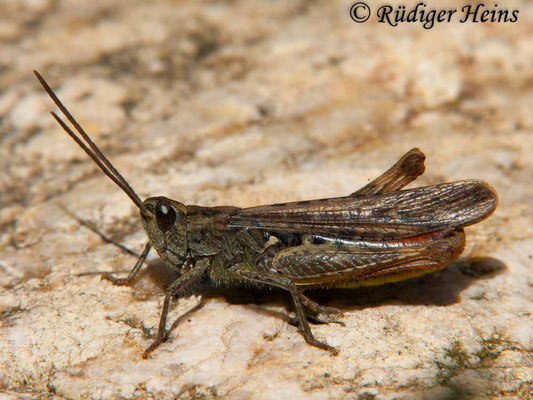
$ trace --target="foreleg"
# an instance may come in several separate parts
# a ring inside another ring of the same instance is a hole
[[[162,343],[167,339],[168,333],[166,329],[166,325],[171,297],[175,295],[197,281],[203,276],[209,265],[209,262],[205,259],[198,261],[194,267],[174,281],[166,290],[156,337],[150,346],[143,353],[142,357],[145,358]]]

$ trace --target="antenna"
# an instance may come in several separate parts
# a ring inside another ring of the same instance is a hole
[[[62,103],[41,75],[35,69],[33,72],[47,93],[79,134],[79,137],[55,112],[51,112],[52,115],[64,130],[85,152],[112,181],[125,192],[132,201],[140,210],[142,214],[148,214],[148,211],[139,197],[125,179],[105,156],[84,130],[81,126]]]

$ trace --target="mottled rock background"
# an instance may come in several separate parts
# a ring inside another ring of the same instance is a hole
[[[520,9],[518,23],[441,24],[427,31],[418,24],[402,24],[395,28],[371,21],[356,25],[349,17],[350,1],[115,1],[1,0],[0,15],[0,397],[95,399],[327,398],[374,399],[529,398],[533,379],[532,266],[533,233],[532,42],[532,2],[509,1],[499,6]],[[295,328],[287,324],[287,296],[280,294],[255,295],[208,290],[201,308],[199,295],[186,298],[171,310],[172,320],[192,309],[149,361],[139,359],[158,321],[163,288],[173,276],[154,259],[134,287],[116,287],[96,276],[76,276],[87,271],[129,270],[135,261],[85,227],[61,207],[90,222],[112,238],[140,252],[145,240],[136,208],[63,133],[48,113],[53,107],[30,70],[39,69],[83,125],[141,195],[166,195],[188,204],[249,206],[265,203],[346,195],[378,175],[414,146],[427,153],[426,171],[417,186],[474,177],[489,181],[500,194],[500,207],[490,219],[467,229],[468,245],[461,259],[442,272],[417,280],[378,288],[314,294],[320,302],[343,309],[345,327],[338,324],[312,326],[316,337],[342,349],[337,358],[307,345]],[[430,6],[461,8],[462,2],[451,1]]]

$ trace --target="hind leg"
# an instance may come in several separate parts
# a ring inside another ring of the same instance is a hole
[[[424,164],[425,156],[419,149],[415,148],[408,152],[388,170],[380,176],[362,188],[351,194],[351,196],[357,196],[377,194],[392,192],[400,190],[405,186],[415,180],[418,176],[422,175],[425,169]]]

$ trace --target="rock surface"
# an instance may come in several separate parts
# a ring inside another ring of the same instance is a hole
[[[506,2],[506,7],[520,9],[518,23],[440,24],[429,31],[414,23],[393,28],[374,21],[356,25],[349,17],[349,1],[310,1],[146,2],[37,0],[20,2],[0,1],[0,254],[0,391],[8,398],[128,399],[161,398],[196,399],[226,398],[245,399],[310,398],[386,399],[529,398],[533,381],[532,265],[533,233],[533,182],[531,2]],[[92,136],[141,196],[165,195],[189,204],[243,206],[346,195],[378,175],[414,146],[427,153],[426,172],[416,186],[476,177],[490,182],[500,194],[500,207],[490,219],[467,229],[467,247],[461,259],[443,271],[421,279],[376,288],[314,293],[314,299],[344,311],[343,325],[312,325],[315,336],[341,349],[336,357],[307,345],[295,327],[287,325],[287,296],[274,293],[263,295],[209,291],[183,298],[171,311],[172,321],[185,314],[169,339],[146,361],[139,357],[156,328],[164,288],[173,277],[153,258],[140,280],[130,287],[117,287],[95,275],[77,276],[87,271],[126,271],[136,261],[85,227],[72,215],[91,223],[113,239],[139,251],[146,241],[135,206],[105,178],[50,117],[51,103],[30,72],[39,69]],[[460,8],[462,3],[452,2],[446,6]]]

